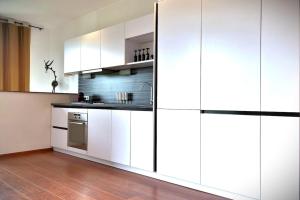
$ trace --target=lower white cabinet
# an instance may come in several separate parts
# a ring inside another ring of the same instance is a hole
[[[261,200],[299,200],[299,125],[299,118],[285,117],[272,117],[266,116],[262,118],[261,124],[262,130],[262,169],[262,185]]]
[[[88,155],[97,158],[105,160],[110,160],[111,148],[111,110],[91,109],[89,109],[88,112]]]
[[[260,116],[229,115],[207,114],[203,114],[201,117],[201,184],[226,191],[257,199],[260,199]]]
[[[157,172],[160,174],[171,177],[187,181],[189,182],[200,183],[200,110],[168,110],[158,109],[157,116]]]
[[[130,112],[132,111],[122,110],[112,110],[112,121],[111,142],[111,155],[110,159],[113,163],[114,162],[126,165],[130,165]]]
[[[61,149],[66,150],[67,148],[67,130],[60,129],[54,128],[52,128],[51,139],[51,145],[52,147]]]
[[[149,171],[154,171],[154,140],[153,117],[153,112],[149,111],[132,111],[131,114],[131,166],[137,168]]]

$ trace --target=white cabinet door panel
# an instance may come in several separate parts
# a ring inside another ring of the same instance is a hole
[[[64,42],[64,73],[69,73],[76,72],[80,71],[81,59],[81,38],[79,37],[76,38],[70,39]]]
[[[68,113],[69,109],[67,108],[60,108],[52,107],[52,126],[56,126],[62,128],[68,128]]]
[[[67,149],[67,136],[68,138],[67,134],[68,134],[67,130],[58,129],[56,128],[52,128],[51,142],[51,146],[55,148],[57,148],[65,150]]]
[[[263,0],[262,33],[262,85],[261,83],[262,91],[262,110],[268,111],[299,112],[299,54],[300,56],[299,47],[299,0]]]
[[[88,112],[88,155],[97,158],[106,160],[110,160],[111,150],[111,110],[91,109],[89,109]]]
[[[285,199],[294,200],[299,200],[299,126],[299,118],[283,117],[262,117],[262,127],[261,131],[262,137],[262,195],[261,200],[281,200]]]
[[[131,114],[131,166],[137,168],[143,169],[144,170],[153,171],[154,167],[154,143],[153,116],[153,112],[149,111],[132,111]]]
[[[249,197],[259,199],[260,197],[260,117],[258,116],[221,115],[213,114],[203,114],[201,117],[201,184]]]
[[[126,39],[129,38],[138,36],[154,32],[154,15],[152,14],[150,14],[145,16],[126,22],[125,27],[125,35]]]
[[[203,10],[202,47],[201,96],[201,109],[214,110],[260,110],[260,24],[261,0],[253,0],[249,1],[241,0],[203,0]]]
[[[158,102],[158,108],[179,109],[200,109],[200,82],[201,30],[201,1],[189,0],[164,0],[159,3],[158,34],[158,92],[157,96]]]
[[[200,111],[192,110],[158,110],[157,133],[157,172],[160,174],[183,180],[196,183],[200,183]]]
[[[101,67],[100,64],[100,49],[101,51],[100,42],[100,31],[96,31],[96,32],[89,33],[82,36],[81,39],[81,71],[88,70],[96,69]]]
[[[130,111],[117,110],[113,110],[112,113],[112,137],[111,148],[112,146],[111,153],[111,161],[114,162],[126,165],[130,165],[130,115]]]
[[[101,67],[103,68],[113,66],[121,65],[125,64],[125,25],[123,24],[117,24],[119,25],[112,26],[101,30]]]

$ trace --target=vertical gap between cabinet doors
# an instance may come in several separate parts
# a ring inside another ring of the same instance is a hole
[[[299,132],[298,137],[299,135],[298,151],[300,152],[299,149],[300,141],[300,135],[299,137],[300,131],[300,116],[299,118],[298,127],[299,131],[298,134]],[[297,47],[300,47],[300,20],[298,22],[299,27],[298,28],[299,46]],[[300,1],[298,1],[298,19],[300,19],[300,5]],[[299,170],[298,174],[299,172],[298,176],[300,177],[300,154],[299,152],[298,158],[299,156],[298,160],[299,158],[298,163]],[[299,99],[299,104],[298,113],[300,110],[300,88],[298,89],[299,91],[298,97]],[[300,71],[298,67],[299,72],[298,87],[300,83],[299,79],[300,81]],[[299,61],[298,65],[300,62],[300,53],[299,56]],[[299,199],[300,197],[300,188],[299,190]],[[298,182],[300,179],[299,177]],[[299,182],[297,183],[299,184]],[[297,186],[299,187],[299,185]]]
[[[202,116],[201,112],[202,98],[201,100],[202,94],[202,89],[201,91],[202,83],[202,50],[202,46],[203,36],[202,37],[203,30],[203,0],[201,0],[201,4],[200,13],[201,11],[200,20],[200,134],[200,168],[200,186],[202,183],[202,154],[201,156],[202,150],[202,130],[201,132],[202,124],[202,119],[201,121]]]
[[[262,111],[262,36],[263,32],[262,32],[263,14],[263,0],[260,0],[260,95],[259,93],[260,101],[260,111]],[[262,197],[262,116],[261,114],[259,120],[260,118],[259,139],[259,169],[260,167],[259,176],[259,194],[260,200]]]
[[[153,136],[154,140],[153,151],[153,171],[156,172],[157,172],[157,79],[158,81],[157,74],[158,54],[158,2],[155,2],[154,4],[155,10],[154,25],[155,29],[154,40],[154,48],[155,50],[154,55],[155,62],[154,60],[153,75],[153,119],[153,131],[154,135]]]

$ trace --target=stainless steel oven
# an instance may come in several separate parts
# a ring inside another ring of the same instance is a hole
[[[87,150],[88,129],[88,117],[87,113],[69,112],[68,115],[68,147],[76,148],[79,149],[83,150]]]

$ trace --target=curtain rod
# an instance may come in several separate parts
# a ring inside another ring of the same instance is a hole
[[[18,21],[14,19],[2,18],[0,18],[0,21],[4,21],[8,23],[10,22],[14,22],[12,23],[16,24],[30,27],[31,28],[35,28],[40,30],[40,31],[44,29],[44,28],[32,25],[28,23]]]

